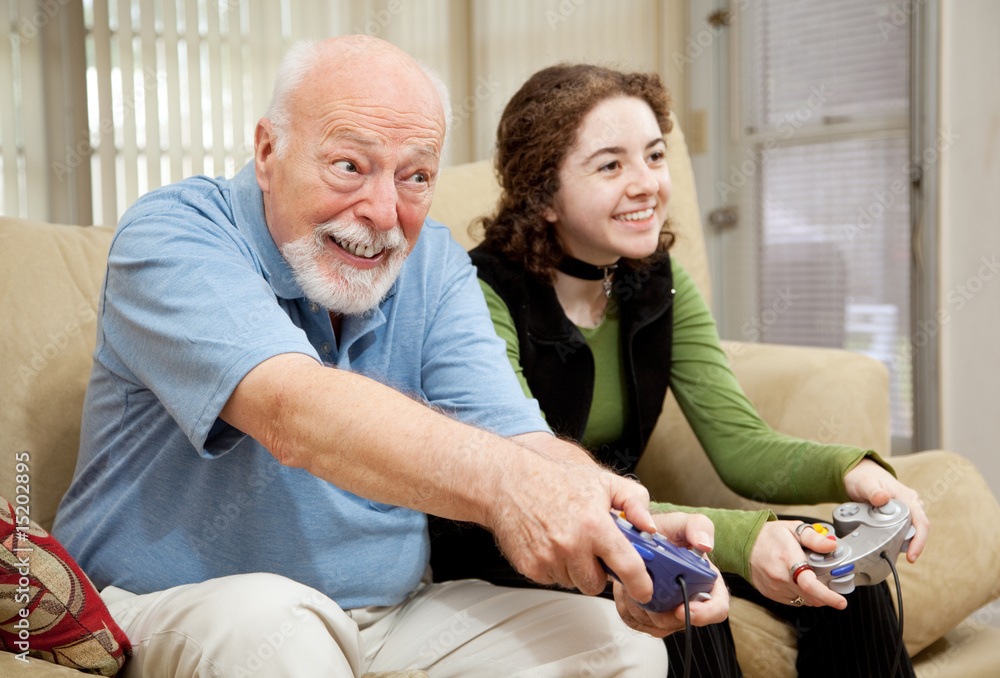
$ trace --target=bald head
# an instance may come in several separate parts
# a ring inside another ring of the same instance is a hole
[[[293,119],[322,113],[323,108],[337,102],[356,102],[363,105],[381,107],[398,112],[400,116],[421,115],[436,119],[440,125],[443,149],[445,131],[450,124],[450,98],[446,86],[438,75],[392,44],[380,39],[363,35],[346,35],[317,42],[303,41],[295,44],[288,51],[279,66],[271,101],[264,117],[273,122],[275,150],[280,152],[285,146],[283,138],[293,129]]]
[[[269,232],[307,295],[338,314],[360,313],[372,309],[391,287],[406,256],[415,245],[430,206],[442,156],[446,126],[446,104],[433,79],[415,60],[387,42],[366,36],[349,36],[294,46],[281,64],[271,108],[255,129],[255,171]]]

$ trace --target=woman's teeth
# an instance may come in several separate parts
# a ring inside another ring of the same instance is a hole
[[[641,221],[650,218],[654,212],[653,207],[640,211],[619,215],[615,217],[616,220],[629,221]]]
[[[374,246],[370,245],[355,244],[344,241],[334,239],[334,242],[343,249],[353,255],[369,259],[381,253],[383,251],[382,247],[376,250]]]

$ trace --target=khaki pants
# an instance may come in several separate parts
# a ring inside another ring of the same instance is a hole
[[[475,579],[421,585],[408,600],[397,606],[344,610],[314,589],[273,574],[234,575],[139,596],[110,586],[101,596],[133,645],[133,655],[122,674],[125,678],[248,677],[358,677],[367,672],[423,669],[433,678],[461,677],[554,678],[609,676],[663,678],[668,671],[664,642],[630,630],[621,622],[611,601],[571,593],[498,587]]]

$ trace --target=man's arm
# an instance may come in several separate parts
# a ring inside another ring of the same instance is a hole
[[[653,588],[639,557],[607,515],[610,508],[624,510],[629,521],[646,530],[656,529],[648,512],[649,494],[638,484],[595,466],[580,449],[544,434],[527,434],[525,441],[541,451],[452,420],[373,380],[348,371],[327,368],[302,354],[282,354],[261,362],[241,380],[221,412],[221,419],[258,440],[284,465],[301,468],[356,495],[457,520],[477,522],[491,530],[516,569],[538,582],[576,588],[593,595],[603,590],[607,578],[596,558],[600,558],[619,575],[630,595],[638,601],[649,601]]]
[[[574,462],[597,467],[598,465],[588,451],[578,445],[570,443],[546,432],[532,432],[509,437],[519,444],[553,460],[559,460],[569,462]]]

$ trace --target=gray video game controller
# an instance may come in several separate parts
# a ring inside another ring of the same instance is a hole
[[[899,553],[906,552],[915,533],[908,507],[900,501],[893,499],[881,507],[875,507],[866,503],[850,502],[839,505],[833,512],[833,526],[821,523],[835,532],[838,539],[836,550],[828,554],[818,553],[804,548],[807,561],[820,581],[839,594],[845,595],[853,592],[855,586],[864,586],[877,584],[885,580],[893,570],[882,556],[882,552],[894,563]]]

